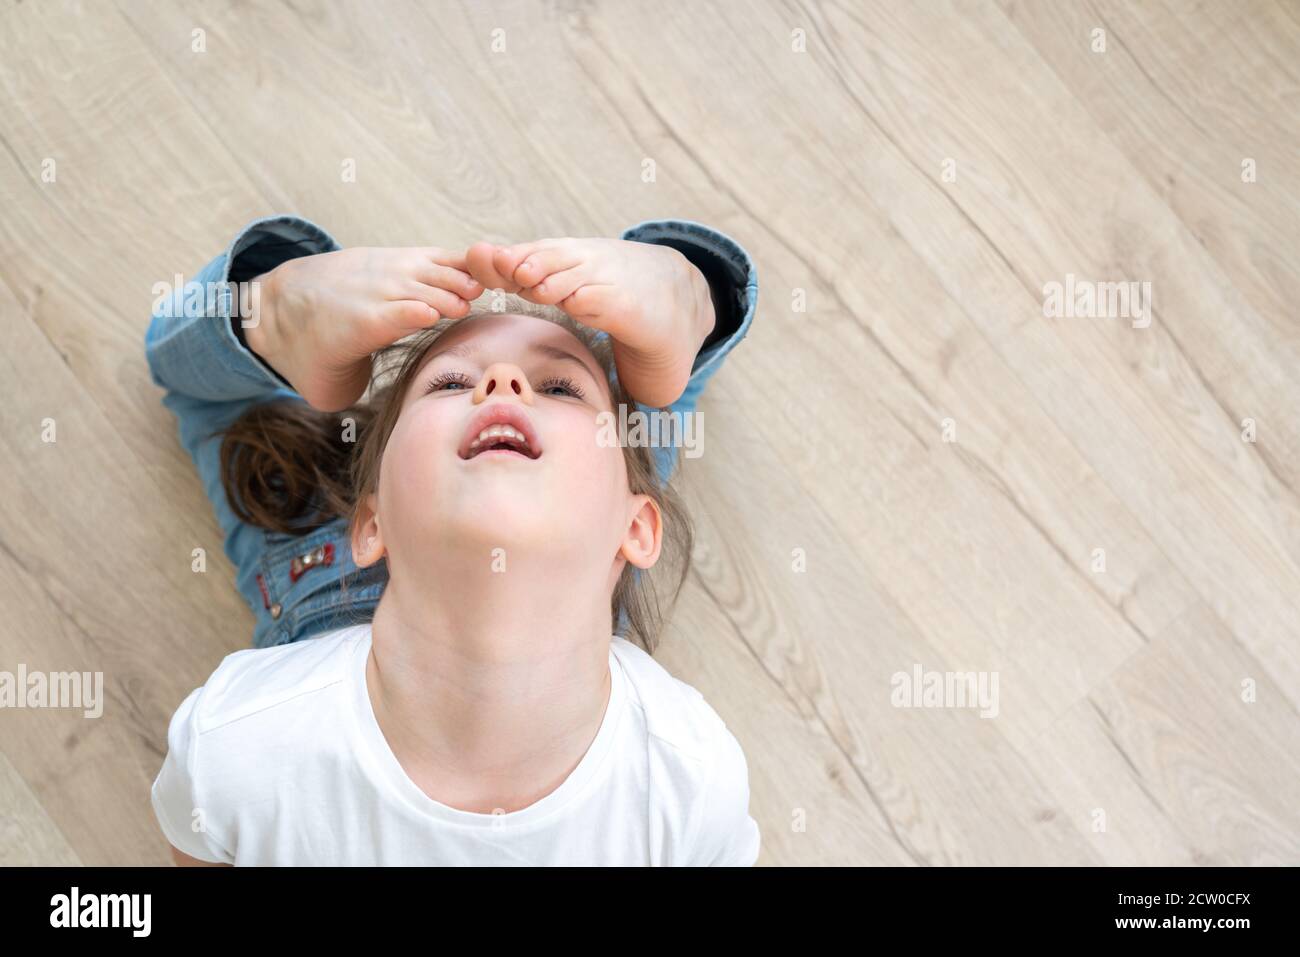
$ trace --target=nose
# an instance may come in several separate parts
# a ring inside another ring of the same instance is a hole
[[[534,404],[534,393],[522,369],[513,363],[505,362],[497,362],[489,366],[485,371],[475,389],[473,399],[475,405],[480,404],[490,397],[507,398],[516,398],[528,405]]]

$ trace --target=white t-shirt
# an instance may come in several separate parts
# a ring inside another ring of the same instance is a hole
[[[170,722],[166,760],[152,788],[152,804],[164,835],[176,848],[200,860],[249,865],[753,865],[760,851],[760,830],[750,814],[747,763],[739,743],[697,690],[674,677],[635,644],[613,635],[610,652],[612,685],[607,709],[595,739],[581,761],[557,789],[521,811],[492,815],[455,809],[431,799],[404,772],[377,724],[367,691],[364,666],[372,643],[369,623],[287,645],[240,651],[227,656],[205,684],[185,698]]]

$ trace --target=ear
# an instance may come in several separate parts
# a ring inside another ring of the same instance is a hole
[[[363,499],[358,508],[356,520],[352,528],[351,543],[354,562],[359,567],[363,568],[372,565],[381,559],[386,552],[376,509],[377,499],[375,493],[370,493]]]
[[[658,504],[647,495],[639,494],[632,497],[632,509],[627,530],[618,553],[637,568],[648,569],[656,563],[660,554],[662,542],[662,517]]]

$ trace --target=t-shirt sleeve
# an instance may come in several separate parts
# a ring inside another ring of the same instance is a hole
[[[759,855],[761,839],[757,822],[749,815],[749,788],[747,762],[740,744],[724,725],[714,754],[712,767],[703,801],[703,808],[690,859],[691,866],[753,866]]]
[[[175,848],[197,859],[215,863],[233,863],[233,855],[228,852],[211,832],[208,811],[199,799],[196,774],[198,737],[196,727],[198,704],[203,688],[194,691],[184,700],[171,719],[168,734],[168,751],[163,765],[152,787],[152,803],[157,820],[166,838]]]

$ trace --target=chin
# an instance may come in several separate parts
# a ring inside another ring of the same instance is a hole
[[[514,482],[488,480],[444,499],[452,508],[439,510],[441,531],[434,534],[444,542],[487,547],[517,547],[540,551],[562,549],[564,540],[578,531],[580,511],[574,503],[557,504],[555,497],[543,494],[541,488],[528,488]]]

